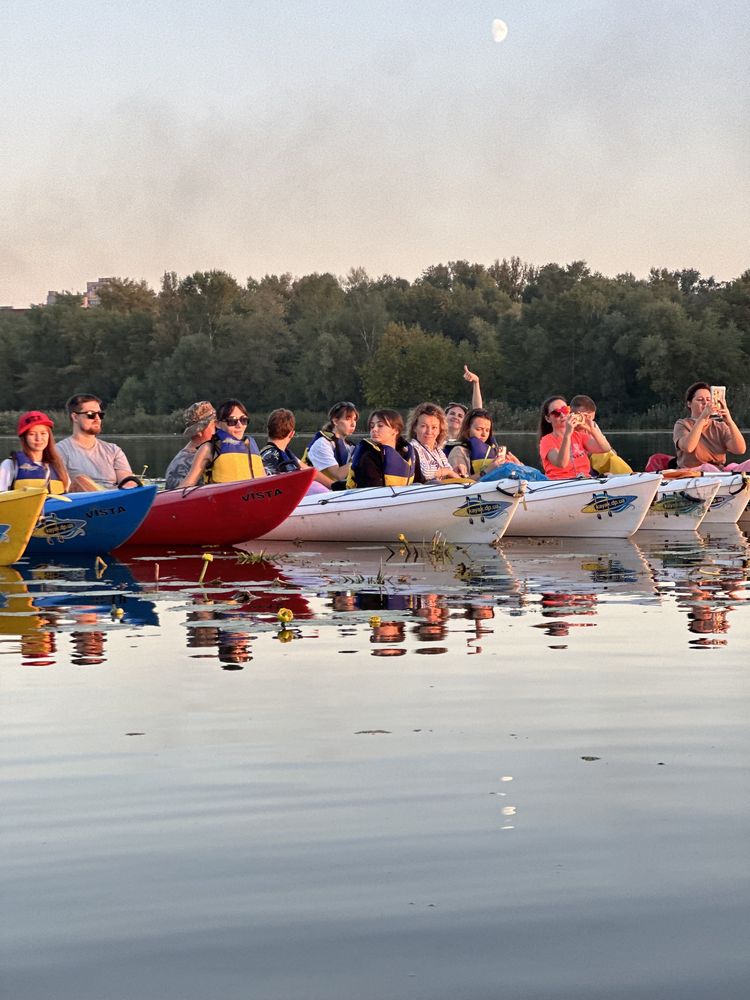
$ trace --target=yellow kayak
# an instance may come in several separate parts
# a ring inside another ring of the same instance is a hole
[[[0,565],[9,565],[17,561],[24,552],[32,532],[40,516],[47,492],[43,489],[29,489],[0,492]]]

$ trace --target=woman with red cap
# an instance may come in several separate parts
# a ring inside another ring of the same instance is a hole
[[[40,411],[30,411],[21,415],[18,421],[17,432],[21,442],[21,449],[11,453],[11,457],[0,463],[0,490],[35,488],[45,487],[50,494],[61,494],[69,489],[70,479],[64,464],[57,450],[52,432],[53,422],[48,415]]]

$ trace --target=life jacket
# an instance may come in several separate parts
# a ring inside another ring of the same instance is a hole
[[[273,464],[278,466],[280,472],[285,473],[294,471],[301,468],[300,461],[294,453],[288,448],[283,450],[276,445],[270,443],[261,450],[261,458],[265,457],[269,457],[273,459]]]
[[[304,452],[301,460],[303,464],[311,465],[308,456],[309,449],[317,439],[324,438],[332,443],[336,462],[340,466],[344,466],[348,464],[350,456],[350,448],[344,439],[337,436],[331,431],[319,430],[315,434]]]
[[[465,443],[470,456],[471,474],[481,476],[487,467],[498,455],[498,447],[496,443],[491,437],[486,443],[471,435]]]
[[[54,467],[44,462],[40,463],[34,462],[24,451],[17,451],[12,453],[11,457],[16,467],[16,477],[13,484],[13,490],[45,487],[50,494],[58,495],[64,492],[63,482],[59,479],[57,471]]]
[[[357,444],[352,456],[350,471],[346,484],[347,489],[357,488],[361,485],[357,480],[360,462],[363,455],[368,450],[376,453],[383,470],[384,486],[400,486],[413,484],[416,468],[416,456],[414,450],[410,444],[403,441],[398,449],[390,446],[377,444],[369,439],[364,439]]]
[[[266,474],[257,444],[252,437],[244,437],[238,440],[223,429],[218,429],[210,442],[214,457],[204,473],[205,482],[218,483],[234,482],[250,478],[262,477]]]

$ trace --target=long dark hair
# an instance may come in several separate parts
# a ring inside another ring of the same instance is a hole
[[[548,409],[551,403],[556,400],[562,400],[565,405],[568,405],[565,396],[561,394],[554,394],[546,398],[541,407],[538,435],[540,440],[548,433],[552,433],[553,429],[548,417]]]
[[[373,420],[377,418],[396,430],[398,439],[403,439],[405,427],[403,417],[397,410],[387,409],[379,409],[371,412],[368,418],[368,430]]]
[[[333,420],[353,415],[357,420],[359,417],[359,412],[354,403],[350,401],[342,401],[333,405],[328,413],[328,420],[322,430],[330,433],[334,431]]]
[[[459,432],[459,440],[467,444],[470,436],[470,425],[475,418],[480,418],[488,420],[490,424],[490,432],[487,441],[488,444],[495,444],[493,419],[489,411],[483,408],[473,408],[466,413]]]

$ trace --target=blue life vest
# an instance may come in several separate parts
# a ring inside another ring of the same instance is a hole
[[[17,451],[12,453],[11,457],[16,467],[16,477],[13,484],[13,490],[21,490],[31,488],[46,488],[50,494],[58,495],[64,492],[63,482],[58,478],[57,470],[47,463],[36,463],[23,451]]]
[[[219,427],[211,441],[214,457],[204,474],[206,482],[215,483],[234,482],[250,478],[262,477],[266,475],[258,447],[253,438],[247,436],[239,440]]]
[[[313,437],[308,446],[305,450],[302,457],[302,463],[309,465],[311,464],[308,457],[309,448],[319,439],[323,438],[332,443],[337,466],[344,466],[349,463],[350,455],[350,447],[343,438],[337,436],[331,431],[319,430]]]
[[[358,488],[362,485],[358,480],[359,468],[362,456],[368,451],[372,452],[377,456],[383,472],[383,486],[396,486],[409,485],[413,483],[416,470],[416,457],[415,452],[411,445],[404,441],[400,443],[399,448],[377,444],[369,439],[364,439],[357,444],[351,459],[351,469],[346,482],[347,488]]]
[[[498,446],[492,437],[486,443],[471,435],[465,443],[470,456],[471,474],[481,476],[486,467],[496,459],[498,455]]]
[[[268,443],[261,451],[261,458],[266,460],[269,466],[269,470],[276,467],[278,472],[283,473],[291,472],[300,469],[301,465],[300,461],[297,457],[289,448],[282,450],[276,444]]]

